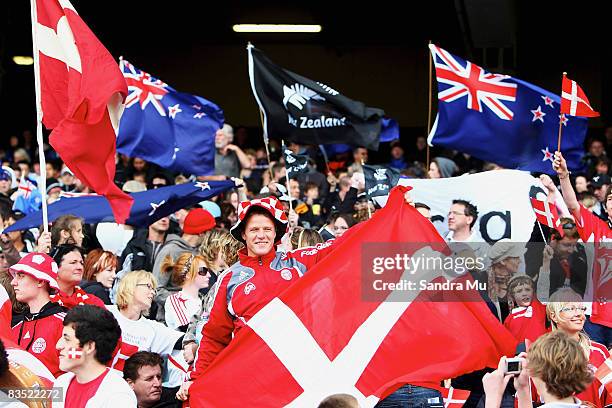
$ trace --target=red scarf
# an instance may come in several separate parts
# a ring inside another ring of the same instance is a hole
[[[75,308],[75,306],[88,304],[97,306],[104,307],[104,303],[100,299],[94,295],[88,294],[82,289],[78,286],[75,286],[72,296],[60,291],[57,293],[51,296],[51,301],[59,304],[69,309]]]

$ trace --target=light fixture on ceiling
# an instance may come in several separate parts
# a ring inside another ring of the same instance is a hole
[[[237,24],[232,27],[234,32],[243,33],[316,33],[321,32],[322,28],[321,25],[307,24]]]
[[[18,65],[30,65],[34,64],[34,58],[24,55],[15,55],[13,58],[13,62]]]
[[[14,56],[13,58],[13,62],[18,65],[28,66],[29,65],[33,65],[34,61],[33,57],[29,56]]]

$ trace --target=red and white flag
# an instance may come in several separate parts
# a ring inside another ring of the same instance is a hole
[[[600,116],[600,114],[592,108],[586,95],[580,86],[574,81],[568,78],[564,74],[562,82],[561,107],[560,110],[561,114],[568,114],[573,116],[592,117]]]
[[[530,198],[533,209],[536,216],[537,221],[542,224],[555,229],[560,233],[562,238],[564,235],[564,231],[560,222],[560,218],[556,207],[554,203],[551,203],[546,200],[540,200],[534,197]]]
[[[0,285],[0,338],[12,338],[11,322],[12,320],[12,304],[7,292],[4,286]]]
[[[315,407],[327,396],[338,393],[346,393],[356,397],[361,407],[369,408],[405,383],[437,389],[442,380],[489,366],[497,366],[501,354],[514,354],[516,339],[498,322],[475,290],[468,291],[476,296],[469,301],[459,298],[453,300],[429,301],[436,293],[408,289],[405,293],[395,290],[382,291],[378,300],[371,294],[372,284],[376,279],[398,283],[405,277],[414,278],[403,267],[396,279],[387,279],[387,272],[377,275],[369,261],[382,249],[408,243],[425,251],[450,253],[434,226],[403,200],[406,186],[398,186],[391,191],[387,204],[369,220],[354,227],[347,239],[336,243],[332,252],[286,290],[263,307],[238,333],[190,388],[190,407],[206,406],[217,407],[249,405],[259,407]],[[417,257],[424,253],[413,249],[408,255]]]
[[[33,183],[22,175],[18,187],[18,193],[27,199],[30,198],[31,195],[33,191],[36,187]]]
[[[443,397],[444,403],[444,408],[461,408],[465,403],[470,395],[470,391],[466,390],[456,389],[452,387],[448,388],[441,388],[440,391]]]
[[[32,0],[33,14],[36,18],[34,30],[34,39],[39,51],[38,59],[40,76],[40,85],[43,123],[47,129],[53,129],[50,138],[51,144],[66,164],[82,182],[107,198],[112,208],[116,222],[122,224],[128,218],[133,199],[114,184],[116,144],[116,137],[124,99],[127,94],[127,85],[117,63],[79,16],[69,0]]]
[[[612,357],[608,358],[600,365],[595,374],[596,377],[601,383],[605,388],[608,394],[612,395]]]

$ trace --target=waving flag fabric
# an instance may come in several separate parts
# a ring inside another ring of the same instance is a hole
[[[568,78],[564,74],[562,82],[562,89],[561,112],[572,116],[595,117],[599,116],[599,113],[592,108],[582,88],[574,81]]]
[[[161,80],[137,68],[128,61],[121,59],[120,66],[128,86],[129,94],[126,100],[126,108],[121,121],[117,143],[117,151],[131,157],[138,157],[174,171],[200,176],[214,174],[215,132],[223,126],[224,120],[223,111],[215,104],[199,96],[178,92]]]
[[[283,145],[282,148],[283,152],[283,156],[285,160],[286,173],[288,178],[292,178],[296,176],[300,173],[306,173],[308,170],[308,155],[300,155],[294,153]]]
[[[264,137],[276,137],[302,144],[325,144],[342,143],[378,150],[381,122],[384,112],[380,109],[368,107],[362,103],[348,98],[328,85],[314,81],[277,66],[259,50],[250,45],[248,49],[249,61],[249,75],[253,94],[263,114],[264,128]]]
[[[171,214],[180,209],[211,198],[236,186],[233,181],[211,181],[205,182],[188,183],[129,194],[135,201],[126,224],[136,227],[146,227],[163,217]],[[86,223],[113,222],[113,217],[109,203],[103,196],[91,195],[65,196],[48,206],[48,216],[50,223],[62,215],[69,214],[75,215],[84,219]],[[38,211],[28,215],[3,231],[5,232],[16,231],[37,227],[42,224],[42,212]]]
[[[392,190],[387,205],[368,221],[359,225],[323,259],[290,287],[263,307],[239,332],[190,389],[190,406],[240,406],[245,404],[260,407],[315,407],[327,396],[337,393],[347,393],[356,397],[363,408],[373,407],[379,399],[405,383],[436,387],[441,380],[488,366],[497,366],[500,355],[514,352],[515,342],[511,335],[492,315],[483,301],[424,301],[424,293],[417,290],[409,294],[388,291],[371,298],[362,282],[371,282],[373,270],[362,266],[362,257],[367,260],[376,253],[363,248],[381,243],[385,248],[396,242],[414,242],[418,248],[447,253],[448,249],[432,224],[419,214],[417,210],[405,202],[403,194],[409,189],[401,186]],[[253,382],[253,373],[257,373],[257,380]]]
[[[122,102],[127,92],[126,83],[114,59],[82,20],[68,0],[36,0],[31,2],[36,20],[33,32],[39,49],[38,59],[40,75],[41,99],[43,115],[42,120],[47,129],[53,129],[50,138],[50,143],[66,164],[82,182],[107,198],[112,208],[116,222],[122,224],[128,216],[132,202],[131,198],[114,184],[116,143],[116,131],[123,106]]]
[[[464,60],[433,44],[429,46],[434,60],[438,85],[438,114],[428,140],[431,144],[461,151],[483,160],[496,163],[506,168],[553,174],[552,165],[554,151],[556,150],[559,121],[563,123],[563,136],[561,149],[570,169],[579,171],[582,167],[581,160],[584,154],[583,145],[587,127],[587,120],[579,117],[569,117],[560,113],[560,97],[534,85],[510,76],[490,73],[472,62]]]
[[[542,224],[555,229],[560,233],[562,238],[564,235],[564,231],[560,223],[560,219],[557,208],[554,203],[550,203],[546,200],[540,200],[536,198],[531,197],[530,199],[537,221]]]

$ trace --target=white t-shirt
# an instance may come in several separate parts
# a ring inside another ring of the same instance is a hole
[[[194,297],[182,291],[181,291],[168,296],[165,302],[165,321],[168,327],[175,329],[181,326],[188,325],[191,321],[193,317],[198,315],[202,305],[202,301],[198,296]]]
[[[85,408],[124,408],[137,407],[137,399],[132,389],[122,377],[123,376],[110,369],[100,384],[93,398],[89,399]],[[60,402],[52,402],[51,408],[71,408],[65,406],[64,401],[66,401],[66,393],[71,382],[75,375],[69,372],[59,376],[52,386],[62,389],[63,394]]]
[[[118,353],[114,357],[110,367],[122,372],[125,360],[138,351],[149,351],[159,353],[163,358],[171,354],[175,344],[184,333],[172,329],[156,321],[147,319],[142,317],[138,320],[131,320],[122,315],[119,311],[116,305],[107,305],[108,310],[112,312],[119,324],[122,332],[121,337],[121,346]]]

